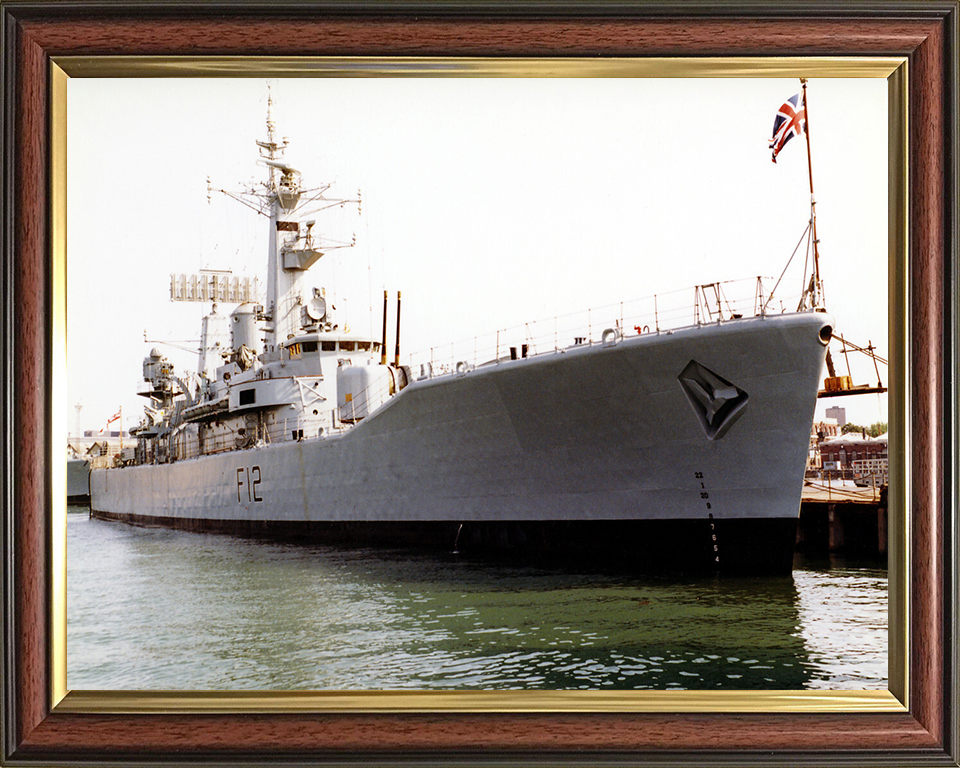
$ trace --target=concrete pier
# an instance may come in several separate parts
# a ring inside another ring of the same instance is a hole
[[[886,488],[857,488],[847,484],[839,485],[807,480],[802,495],[796,550],[805,554],[839,553],[878,557],[886,555],[888,543],[887,497]]]

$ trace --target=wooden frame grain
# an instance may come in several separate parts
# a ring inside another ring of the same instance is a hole
[[[2,201],[3,381],[3,739],[0,760],[15,765],[166,762],[435,764],[506,763],[833,765],[958,765],[957,594],[957,83],[958,2],[930,1],[720,3],[478,4],[357,5],[291,1],[269,6],[251,2],[188,4],[163,0],[122,4],[84,0],[2,0],[3,176]],[[847,55],[907,57],[910,75],[909,112],[909,393],[910,616],[909,709],[900,712],[820,714],[744,713],[373,713],[107,714],[59,711],[51,703],[50,514],[53,496],[49,462],[52,418],[49,342],[51,330],[50,169],[51,60],[63,56],[157,55],[258,56],[752,56],[773,54],[785,56]]]

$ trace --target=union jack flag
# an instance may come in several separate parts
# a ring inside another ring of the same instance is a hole
[[[796,94],[786,101],[778,110],[773,127],[773,137],[770,144],[772,151],[772,160],[775,164],[777,155],[791,138],[801,134],[805,131],[806,114],[802,94]]]

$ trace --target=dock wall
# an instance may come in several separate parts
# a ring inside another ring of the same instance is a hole
[[[850,499],[840,498],[828,499],[804,497],[801,504],[796,546],[796,551],[809,555],[817,555],[830,553],[872,557],[886,556],[888,546],[888,521],[886,491],[884,487],[876,498]]]

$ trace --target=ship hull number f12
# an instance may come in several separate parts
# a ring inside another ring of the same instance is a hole
[[[251,467],[241,467],[236,470],[237,484],[237,497],[238,503],[249,502],[262,502],[263,500],[259,493],[259,486],[261,482],[261,471],[260,467],[255,465]]]

